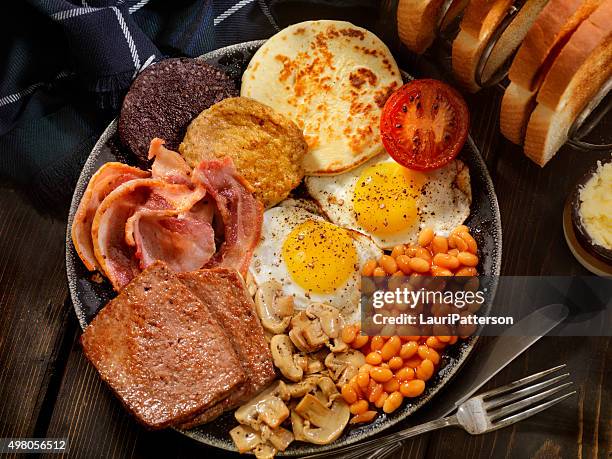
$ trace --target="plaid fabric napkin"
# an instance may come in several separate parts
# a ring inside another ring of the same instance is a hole
[[[6,59],[0,70],[0,177],[22,187],[42,209],[65,212],[78,174],[91,148],[108,122],[117,114],[126,91],[138,72],[152,62],[171,56],[195,56],[228,44],[268,37],[290,23],[322,17],[341,18],[368,25],[378,9],[377,0],[314,0],[297,2],[288,0],[27,0],[13,4],[4,27],[8,34]]]

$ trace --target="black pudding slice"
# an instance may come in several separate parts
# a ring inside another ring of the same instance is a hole
[[[168,148],[177,150],[188,125],[199,113],[225,98],[238,96],[239,92],[233,81],[225,72],[198,59],[188,58],[171,58],[159,62],[145,69],[134,81],[123,102],[118,124],[118,131],[121,142],[141,161],[147,161],[150,142],[155,136],[164,139]]]

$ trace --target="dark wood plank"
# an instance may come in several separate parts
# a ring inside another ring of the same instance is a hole
[[[576,386],[577,395],[548,410],[513,426],[490,434],[474,437],[458,429],[448,429],[432,435],[427,457],[438,458],[457,456],[468,458],[486,457],[525,458],[545,458],[570,457],[587,458],[610,457],[610,395],[609,390],[611,377],[609,368],[610,356],[610,337],[573,338],[544,337],[527,352],[518,358],[490,382],[486,387],[491,388],[499,386],[526,375],[566,362],[572,379]],[[456,382],[461,383],[460,374]]]
[[[54,384],[54,372],[61,372],[62,362],[58,359],[68,319],[72,312],[69,304],[65,303],[67,292],[64,264],[64,245],[65,223],[40,214],[34,208],[12,189],[1,187],[0,192],[0,409],[0,437],[26,437],[38,435],[46,427],[37,423],[41,418],[44,425],[46,407],[55,400],[46,398],[47,389]]]
[[[609,153],[588,153],[575,151],[565,146],[544,168],[540,168],[524,156],[519,148],[504,140],[499,144],[502,148],[494,171],[495,185],[500,207],[503,231],[503,253],[502,272],[506,275],[586,275],[590,274],[574,259],[565,241],[562,226],[562,218],[564,203],[576,183],[598,159],[609,157]]]

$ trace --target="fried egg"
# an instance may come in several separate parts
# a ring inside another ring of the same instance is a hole
[[[361,268],[369,259],[379,259],[383,252],[367,237],[357,232],[340,227],[305,209],[294,205],[283,205],[265,211],[260,243],[255,250],[249,270],[257,285],[274,279],[281,284],[283,294],[293,296],[296,309],[305,309],[311,302],[325,302],[339,309],[346,320],[359,321],[360,287],[360,276]]]
[[[421,229],[431,227],[436,234],[448,235],[452,229],[463,223],[470,213],[471,194],[469,170],[461,160],[454,160],[441,168],[426,173],[405,168],[385,154],[372,159],[354,170],[335,176],[306,177],[305,182],[308,191],[330,221],[341,227],[354,230],[367,235],[381,248],[390,249],[397,244],[415,242]]]

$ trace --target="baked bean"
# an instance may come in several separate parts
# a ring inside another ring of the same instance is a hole
[[[358,370],[358,373],[368,373],[369,375],[369,371],[373,368],[372,365],[365,363],[367,364],[363,364]]]
[[[382,408],[384,404],[384,403],[388,397],[389,394],[388,393],[383,391],[378,398],[374,403],[377,408]]]
[[[388,414],[394,411],[400,407],[402,403],[403,399],[403,395],[398,391],[397,391],[390,394],[385,401],[383,407],[383,411]]]
[[[457,234],[454,234],[450,236],[449,241],[449,245],[455,246],[452,248],[457,248],[460,252],[465,251],[467,251],[468,247],[467,243]]]
[[[420,345],[418,349],[418,354],[421,359],[427,359],[431,360],[435,364],[439,363],[439,359],[440,359],[439,355],[435,350],[430,348],[426,345]]]
[[[358,373],[357,378],[357,383],[361,389],[365,389],[368,388],[370,381],[370,375],[369,373],[361,372],[363,373]]]
[[[431,262],[431,254],[427,249],[422,247],[418,247],[416,250],[416,254],[415,255],[416,257],[424,259],[426,261]]]
[[[461,232],[457,234],[467,243],[468,247],[468,251],[474,254],[478,253],[477,252],[477,244],[474,238],[467,232]]]
[[[365,400],[359,400],[351,404],[349,408],[351,413],[351,414],[356,415],[365,413],[368,409],[369,405],[367,401]]]
[[[396,257],[396,262],[398,267],[403,273],[407,275],[411,274],[412,270],[409,265],[410,259],[411,258],[407,255],[403,255],[403,254]]]
[[[383,388],[385,392],[390,393],[394,392],[398,390],[399,390],[399,384],[400,386],[399,380],[395,377],[392,378],[392,379],[383,384]]]
[[[432,241],[431,246],[434,255],[440,253],[446,253],[448,250],[448,242],[446,238],[441,236],[435,236]]]
[[[434,233],[432,229],[430,228],[424,228],[420,233],[418,237],[418,243],[421,247],[425,247],[429,245],[432,241],[434,237]]]
[[[446,345],[450,341],[451,337],[450,335],[437,335],[436,337],[442,344]]]
[[[459,225],[451,231],[451,235],[458,234],[462,232],[469,232],[469,228],[465,225]]]
[[[463,267],[456,271],[454,276],[471,277],[476,276],[477,272],[475,268],[473,267]]]
[[[439,341],[437,337],[435,336],[431,336],[426,339],[426,344],[429,348],[438,349],[442,349],[446,346],[444,342]]]
[[[375,336],[371,338],[370,346],[372,351],[378,351],[381,349],[385,342],[385,338],[381,336]]]
[[[428,359],[424,359],[421,363],[415,370],[416,375],[417,379],[425,381],[429,380],[433,376],[434,372],[434,365],[432,361]]]
[[[454,344],[458,341],[458,337],[456,336],[451,336],[449,341],[449,345],[453,345]]]
[[[396,326],[392,324],[387,324],[383,326],[383,327],[380,331],[380,335],[387,337],[394,336],[396,333]]]
[[[369,393],[368,400],[372,403],[374,403],[380,396],[384,391],[383,389],[383,385],[379,383],[374,382],[374,380],[370,380],[369,390],[368,393]]]
[[[409,341],[405,343],[402,346],[400,350],[400,354],[399,354],[402,359],[408,359],[412,357],[416,354],[418,349],[418,345],[416,341]]]
[[[368,260],[364,265],[362,269],[362,275],[367,276],[372,276],[375,268],[377,267],[377,263],[376,260],[371,259],[373,260]]]
[[[438,340],[444,342],[444,343],[448,342],[448,339],[444,341],[440,339],[440,336],[447,337],[451,335],[451,330],[449,326],[441,324],[435,324],[433,327],[433,331]]]
[[[405,253],[406,255],[412,258],[412,257],[416,256],[416,253],[417,247],[413,246],[415,245],[410,244],[407,248],[406,246]]]
[[[348,385],[352,386],[351,387],[356,393],[359,399],[363,394],[363,393],[360,387],[357,382],[357,375],[354,376],[354,377],[349,380]]]
[[[365,358],[366,363],[370,364],[371,365],[378,365],[383,362],[382,361],[382,357],[380,353],[378,352],[370,352]]]
[[[472,253],[465,251],[463,251],[458,254],[457,258],[460,263],[465,266],[472,267],[473,267],[477,266],[478,262],[478,257]]]
[[[409,398],[413,398],[419,396],[424,392],[425,386],[425,382],[422,380],[417,379],[402,383],[400,386],[400,391],[402,395]]]
[[[349,405],[354,403],[356,402],[358,398],[358,394],[357,393],[350,384],[343,384],[341,392],[344,399]]]
[[[348,344],[352,343],[355,339],[357,335],[357,330],[353,325],[349,325],[344,327],[341,333],[341,337],[344,342]]]
[[[387,275],[386,271],[382,268],[383,267],[377,266],[373,271],[372,275],[376,277],[382,277]]]
[[[449,277],[453,276],[453,272],[445,268],[434,265],[431,268],[431,272],[432,276],[443,277]]]
[[[364,346],[364,345],[368,343],[369,339],[369,337],[365,335],[357,335],[353,341],[352,340],[351,346],[356,349],[358,349]]]
[[[410,259],[409,265],[412,270],[418,273],[425,273],[429,271],[430,267],[430,263],[424,259],[415,257]]]
[[[389,367],[390,369],[395,371],[403,367],[403,359],[399,356],[394,356],[388,361]]]
[[[413,368],[409,368],[405,367],[397,371],[395,376],[398,381],[402,382],[411,380],[415,378],[415,373]]]
[[[460,261],[455,256],[444,253],[439,253],[434,256],[433,260],[433,264],[443,268],[450,269],[455,269],[459,267]]]
[[[392,250],[391,255],[393,258],[397,258],[399,255],[403,255],[405,252],[405,246],[402,244],[398,245],[396,245]]]
[[[385,368],[381,366],[382,367],[375,367],[370,370],[370,374],[371,378],[377,382],[382,383],[389,381],[393,376],[393,372],[389,368]]]
[[[378,412],[374,411],[367,411],[363,413],[358,415],[355,415],[350,421],[351,424],[365,423],[370,422],[374,419]]]
[[[399,354],[402,344],[400,338],[397,336],[392,336],[385,344],[382,348],[380,352],[383,360],[386,361],[390,360],[393,357]]]
[[[404,362],[404,367],[412,368],[416,368],[421,363],[422,359],[418,356],[417,356],[410,359],[405,359]]]
[[[450,250],[449,249],[447,253],[450,255],[455,256],[455,257],[459,254],[459,250],[455,248],[454,248]]]
[[[398,269],[397,264],[394,258],[388,255],[384,255],[380,258],[379,262],[380,266],[384,269],[387,274],[391,274],[395,273]]]

